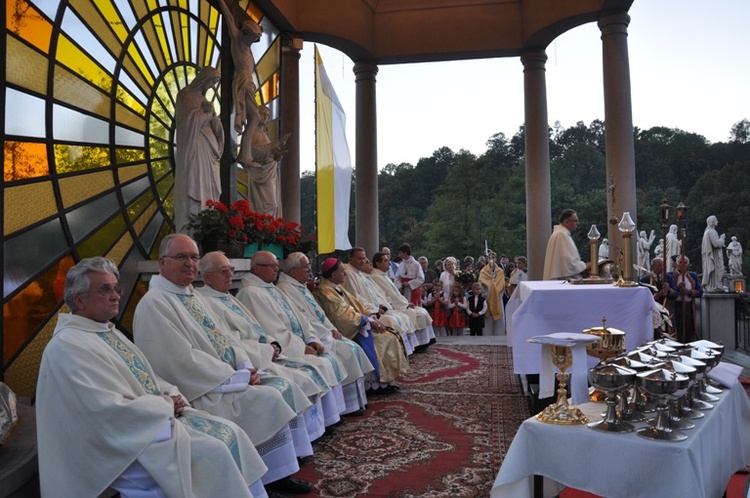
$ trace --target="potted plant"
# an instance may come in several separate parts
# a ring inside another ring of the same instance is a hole
[[[228,206],[219,201],[210,200],[206,201],[206,209],[190,217],[187,227],[196,241],[200,244],[204,254],[214,250],[220,250],[226,253],[227,257],[235,258],[241,257],[248,242],[248,236],[246,232],[246,222],[251,212],[248,201],[243,199]]]

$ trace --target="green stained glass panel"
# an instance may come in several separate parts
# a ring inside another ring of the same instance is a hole
[[[105,167],[110,165],[108,148],[104,147],[94,147],[66,145],[54,145],[55,167],[58,174],[62,174],[98,168]]]
[[[78,246],[78,253],[82,258],[98,256],[105,254],[112,244],[122,236],[126,228],[125,221],[122,215],[118,215],[108,222],[101,228],[89,237]]]
[[[143,161],[145,160],[145,152],[143,149],[117,148],[115,152],[116,157],[116,161],[118,165]]]
[[[166,160],[162,160],[158,161],[152,161],[151,166],[155,180],[158,181],[165,175],[172,172],[172,168],[170,162]]]

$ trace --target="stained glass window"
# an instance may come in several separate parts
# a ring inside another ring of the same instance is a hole
[[[28,348],[33,354],[22,354],[35,340],[48,340],[50,324],[63,306],[61,287],[66,270],[85,256],[106,255],[117,261],[126,290],[141,292],[124,296],[121,315],[114,320],[127,332],[136,301],[143,290],[135,269],[139,261],[155,258],[160,240],[173,229],[174,102],[178,91],[191,81],[201,66],[221,67],[222,17],[213,0],[7,0],[4,35],[6,64],[4,91],[3,255],[4,309],[0,347],[3,359],[0,377],[26,395],[25,388],[33,385],[43,347]],[[272,119],[277,118],[280,66],[280,32],[253,2],[239,0],[239,6],[264,28],[262,39],[251,48],[256,62],[257,101],[272,106]],[[219,96],[229,88],[207,94],[220,113]],[[244,185],[236,186],[240,195],[247,195]]]

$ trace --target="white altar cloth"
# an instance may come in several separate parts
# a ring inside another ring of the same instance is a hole
[[[633,433],[626,434],[606,433],[590,429],[586,426],[561,426],[546,424],[530,417],[521,425],[502,464],[491,493],[492,498],[528,498],[533,496],[533,475],[546,476],[557,483],[610,498],[636,498],[671,497],[714,498],[721,497],[733,473],[750,463],[750,400],[739,382],[735,382],[731,389],[726,389],[713,409],[705,411],[705,418],[695,420],[695,429],[684,431],[689,437],[680,443],[647,440]],[[579,406],[592,422],[601,420],[604,403],[588,403]],[[560,486],[548,486],[545,478],[545,496],[552,496],[561,490]],[[636,428],[644,427],[645,423],[637,423]]]
[[[521,282],[506,306],[508,341],[512,347],[514,370],[515,374],[537,374],[541,372],[541,345],[525,342],[530,337],[558,332],[581,332],[585,329],[602,326],[602,317],[607,316],[606,326],[625,331],[626,349],[630,350],[653,338],[652,310],[653,298],[650,291],[643,287],[619,288],[609,284],[575,285],[562,281],[529,281]],[[598,360],[589,356],[589,367],[594,366]]]

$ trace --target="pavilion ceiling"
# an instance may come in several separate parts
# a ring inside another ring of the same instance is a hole
[[[556,37],[572,27],[597,20],[603,11],[615,9],[628,10],[633,0],[314,0],[257,0],[258,5],[272,18],[281,29],[305,40],[328,44],[344,52],[355,61],[370,61],[382,64],[491,57],[518,56],[526,48],[544,48]]]

